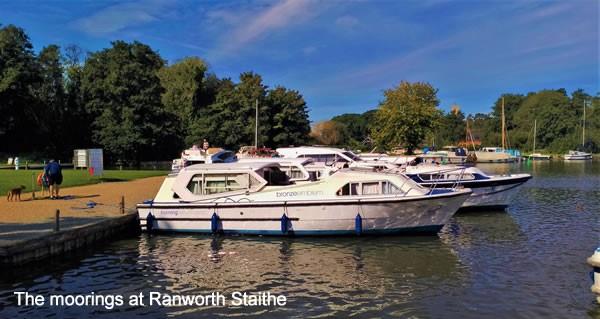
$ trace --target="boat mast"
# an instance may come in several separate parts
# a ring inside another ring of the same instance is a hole
[[[505,122],[504,103],[504,97],[502,97],[501,111],[502,111],[501,119],[502,123],[502,149],[504,150],[506,149],[506,145],[505,126]]]
[[[256,114],[255,125],[255,149],[258,150],[258,121],[259,123],[258,114],[258,99],[256,99],[255,102],[255,110]]]
[[[469,121],[467,117],[466,122],[466,137],[467,143],[469,139],[470,139],[473,149],[473,151],[477,151],[476,150],[473,137],[471,131],[469,127]],[[466,144],[468,145],[468,143]],[[466,147],[468,148],[468,146]]]
[[[536,145],[536,125],[537,121],[535,118],[534,123],[534,132],[533,149],[533,153],[535,153]]]
[[[584,100],[583,107],[583,123],[582,140],[582,147],[585,147],[585,124],[586,112],[587,100]]]

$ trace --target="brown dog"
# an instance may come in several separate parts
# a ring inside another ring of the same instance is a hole
[[[8,193],[7,197],[7,201],[15,200],[20,201],[21,201],[21,197],[20,197],[22,192],[26,187],[22,185],[20,187],[11,189]]]

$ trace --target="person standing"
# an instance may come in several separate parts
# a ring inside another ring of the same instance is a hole
[[[50,160],[50,161],[46,166],[44,170],[45,174],[47,178],[50,192],[50,199],[59,199],[59,188],[63,180],[62,171],[60,164],[54,160]]]

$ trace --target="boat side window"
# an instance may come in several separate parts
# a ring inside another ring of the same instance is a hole
[[[345,158],[337,154],[334,154],[334,159],[332,159],[336,162],[339,162],[344,163],[348,162]]]
[[[249,190],[251,187],[260,183],[254,177],[247,173],[234,173],[218,174],[200,174],[194,175],[186,187],[194,194],[197,195],[207,195],[244,190]]]
[[[344,152],[341,154],[343,154],[349,158],[354,161],[362,161],[362,159],[351,152]]]
[[[360,184],[361,183],[347,183],[339,189],[336,193],[339,196],[343,196],[358,195],[358,191]]]
[[[303,179],[307,178],[302,170],[295,166],[281,166],[281,169],[288,175],[290,179]]]
[[[362,183],[362,195],[377,195],[381,194],[380,183],[381,182],[364,182],[366,183]]]
[[[390,182],[386,181],[385,180],[382,184],[383,195],[384,194],[403,194],[404,192],[398,187],[394,184]]]
[[[449,173],[447,177],[448,179],[453,180],[474,180],[475,178],[473,174],[467,173],[462,174],[458,173]]]
[[[419,174],[419,176],[423,181],[438,180],[445,180],[445,175],[443,174],[436,174],[434,173],[430,174],[426,173],[424,174]]]
[[[299,157],[305,158],[309,158],[313,159],[314,162],[326,162],[326,157],[325,159],[324,155],[316,154],[304,154]]]
[[[371,195],[394,194],[403,194],[404,192],[398,187],[392,183],[388,181],[375,181],[371,182],[364,182],[348,183],[343,186],[335,193],[339,196],[364,195]]]
[[[290,177],[280,170],[280,169],[276,167],[272,167],[263,171],[263,176],[264,178],[267,182],[267,186],[282,185],[289,185],[290,183]]]

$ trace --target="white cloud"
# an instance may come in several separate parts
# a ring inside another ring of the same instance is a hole
[[[261,39],[272,33],[281,31],[292,25],[300,24],[311,18],[316,16],[324,5],[314,6],[318,3],[313,0],[284,0],[266,8],[254,14],[249,14],[246,12],[239,12],[235,14],[221,10],[217,12],[209,13],[208,17],[219,18],[227,23],[235,24],[232,30],[221,37],[221,44],[216,50],[220,54],[234,52],[246,46],[251,43]],[[245,17],[245,19],[238,19],[239,16]]]
[[[81,18],[74,22],[74,26],[86,33],[99,36],[106,35],[122,30],[128,27],[144,24],[158,20],[168,2],[160,0],[151,0],[149,1],[142,1],[118,4],[107,7],[87,17]]]

